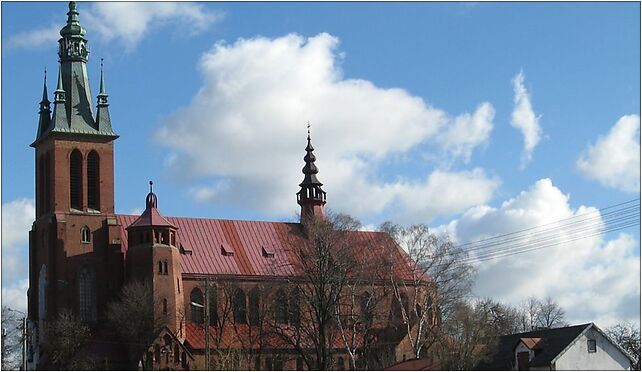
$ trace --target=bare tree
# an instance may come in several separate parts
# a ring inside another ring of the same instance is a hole
[[[539,302],[538,310],[537,323],[539,327],[544,328],[549,328],[565,326],[567,324],[565,318],[565,311],[550,297],[548,297],[544,300]]]
[[[467,297],[470,292],[475,271],[471,265],[465,263],[466,252],[446,238],[434,236],[426,225],[415,225],[404,227],[387,222],[379,228],[394,238],[399,245],[407,251],[409,257],[410,279],[401,277],[399,272],[392,270],[390,274],[394,297],[401,313],[405,331],[416,358],[420,358],[432,346],[442,342],[444,337],[439,321],[447,322],[450,318],[460,313],[461,301]]]
[[[2,370],[17,370],[21,369],[23,361],[24,333],[24,324],[23,319],[24,315],[21,316],[15,311],[3,305],[1,313],[2,323]]]
[[[472,305],[463,302],[455,305],[452,315],[442,323],[444,338],[438,346],[440,358],[441,369],[452,370],[471,370],[479,363],[491,359],[496,350],[498,338],[493,323],[492,307],[482,300]]]
[[[498,336],[511,334],[521,332],[523,323],[523,315],[519,309],[510,305],[502,303],[496,300],[489,298],[484,298],[486,299],[479,300],[476,305],[482,310],[484,311],[488,320],[489,330],[493,335]]]
[[[309,369],[324,370],[331,369],[333,361],[332,355],[336,347],[335,341],[340,336],[337,332],[337,308],[342,309],[341,303],[344,291],[350,279],[350,274],[356,263],[354,255],[351,232],[361,225],[355,220],[344,215],[330,215],[326,218],[311,218],[302,225],[304,231],[298,236],[288,236],[288,249],[295,258],[293,268],[296,273],[296,278],[291,280],[289,284],[297,295],[296,320],[283,322],[284,318],[277,315],[274,324],[273,330],[286,343],[295,349]]]
[[[539,314],[540,305],[540,301],[535,297],[531,296],[522,302],[519,306],[519,310],[521,314],[521,327],[520,331],[524,331],[525,332],[533,330],[537,327]]]
[[[632,324],[627,322],[623,322],[606,329],[605,333],[614,341],[634,358],[634,363],[632,368],[636,370],[640,370],[640,359],[641,349],[640,344],[641,340],[640,329]]]
[[[107,317],[110,323],[120,336],[123,342],[127,343],[130,355],[129,359],[131,364],[130,368],[137,369],[139,362],[152,343],[166,323],[164,317],[157,316],[154,308],[160,305],[155,303],[151,285],[148,281],[144,282],[129,282],[122,288],[121,293],[118,299],[107,306]],[[148,368],[147,364],[143,362],[143,368]]]
[[[88,340],[90,336],[90,331],[88,326],[80,321],[70,312],[65,310],[61,312],[57,318],[48,324],[47,331],[47,335],[45,347],[50,358],[50,366],[57,370],[66,369],[74,370],[77,369],[85,369],[93,365],[90,360],[79,355],[81,350]]]

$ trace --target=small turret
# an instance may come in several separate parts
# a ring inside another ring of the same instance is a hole
[[[42,99],[39,104],[39,117],[38,132],[38,136],[47,130],[48,130],[51,122],[51,118],[50,114],[51,114],[50,102],[48,99],[47,87],[46,74],[46,70],[45,68],[44,81],[43,92]]]
[[[101,58],[100,92],[97,96],[97,108],[96,121],[97,127],[99,132],[104,132],[111,131],[111,124],[110,117],[108,109],[109,104],[108,101],[108,94],[106,94],[104,84],[103,59]]]
[[[317,217],[325,217],[324,205],[326,204],[326,192],[320,187],[323,185],[317,178],[318,169],[315,164],[316,158],[313,152],[314,149],[311,143],[310,130],[310,126],[308,122],[308,128],[307,145],[305,149],[306,153],[304,157],[305,165],[302,170],[305,179],[299,185],[301,188],[297,195],[297,202],[301,207],[301,223],[305,222],[307,219]]]
[[[66,128],[68,125],[68,119],[66,107],[66,93],[63,87],[62,79],[62,75],[60,65],[59,67],[57,88],[54,92],[54,105],[53,118],[52,120],[54,128]]]

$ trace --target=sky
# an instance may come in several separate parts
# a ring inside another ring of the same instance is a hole
[[[640,3],[170,3],[79,3],[78,9],[91,47],[88,68],[94,97],[97,92],[102,57],[113,128],[121,137],[115,142],[115,196],[117,213],[141,214],[149,180],[153,180],[163,215],[256,220],[293,221],[298,211],[295,197],[302,174],[306,126],[309,121],[320,178],[328,195],[327,209],[356,216],[369,230],[386,221],[426,224],[459,244],[544,226],[542,231],[566,243],[548,244],[522,233],[518,242],[542,249],[485,260],[477,251],[470,256],[478,274],[472,294],[516,305],[530,296],[552,297],[565,309],[569,323],[591,322],[606,327],[621,321],[640,322],[640,224],[605,233],[578,233],[567,228],[545,230],[589,215],[601,226],[613,226],[605,208],[640,197]],[[50,101],[57,67],[57,38],[66,20],[67,4],[55,2],[2,2],[2,303],[24,309],[27,282],[28,232],[34,217],[34,150],[28,146],[35,138],[45,67],[49,72]]]

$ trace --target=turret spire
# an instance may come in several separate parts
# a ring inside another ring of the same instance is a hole
[[[48,99],[47,86],[46,71],[46,67],[44,71],[44,75],[43,92],[42,99],[39,105],[39,116],[38,133],[39,135],[49,129],[51,121],[50,112],[51,114],[50,102]]]
[[[316,158],[313,152],[314,149],[311,143],[310,126],[308,121],[307,131],[308,129],[307,144],[305,149],[306,153],[304,157],[305,164],[302,170],[305,179],[299,185],[301,188],[297,195],[297,202],[301,207],[301,221],[311,217],[321,217],[325,216],[324,206],[326,203],[326,192],[320,187],[323,185],[317,178],[318,169],[315,164]]]

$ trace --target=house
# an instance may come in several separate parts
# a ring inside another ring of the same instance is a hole
[[[559,328],[537,330],[523,333],[501,336],[498,342],[497,350],[493,358],[486,362],[480,363],[476,369],[483,370],[631,370],[635,360],[624,350],[607,336],[602,330],[592,323],[584,324]]]
[[[61,29],[58,49],[59,65],[52,109],[45,77],[36,138],[31,145],[35,150],[36,215],[29,238],[28,331],[30,335],[28,362],[30,368],[46,369],[51,366],[47,348],[47,326],[66,310],[91,327],[92,338],[89,343],[94,357],[112,368],[138,366],[150,369],[205,369],[206,364],[223,363],[226,368],[259,369],[304,369],[300,350],[314,350],[314,339],[304,335],[306,314],[297,285],[305,281],[305,257],[293,253],[293,246],[302,247],[312,244],[305,229],[315,221],[325,219],[326,192],[322,189],[309,132],[305,150],[303,176],[295,199],[301,210],[300,221],[295,223],[232,220],[162,216],[151,181],[144,212],[137,216],[116,214],[114,188],[114,142],[119,138],[112,125],[102,67],[95,111],[93,106],[87,67],[90,52],[75,2],[70,2],[66,25]],[[359,321],[350,338],[335,332],[325,342],[330,345],[329,368],[349,369],[347,347],[358,353],[374,341],[387,346],[392,363],[408,352],[396,348],[401,338],[392,343],[382,339],[401,324],[401,305],[408,311],[408,296],[402,291],[398,301],[381,289],[390,283],[391,274],[400,280],[410,282],[413,278],[407,255],[387,233],[352,231],[345,235],[350,241],[348,254],[362,269],[364,281],[351,287],[354,297],[343,306],[350,307],[349,321]],[[118,299],[123,287],[134,282],[150,282],[153,299],[154,320],[162,318],[163,325],[148,349],[135,361],[119,347],[129,342],[108,326],[106,311],[109,304]],[[296,342],[287,342],[290,335],[297,335]],[[338,327],[332,319],[326,327]]]

